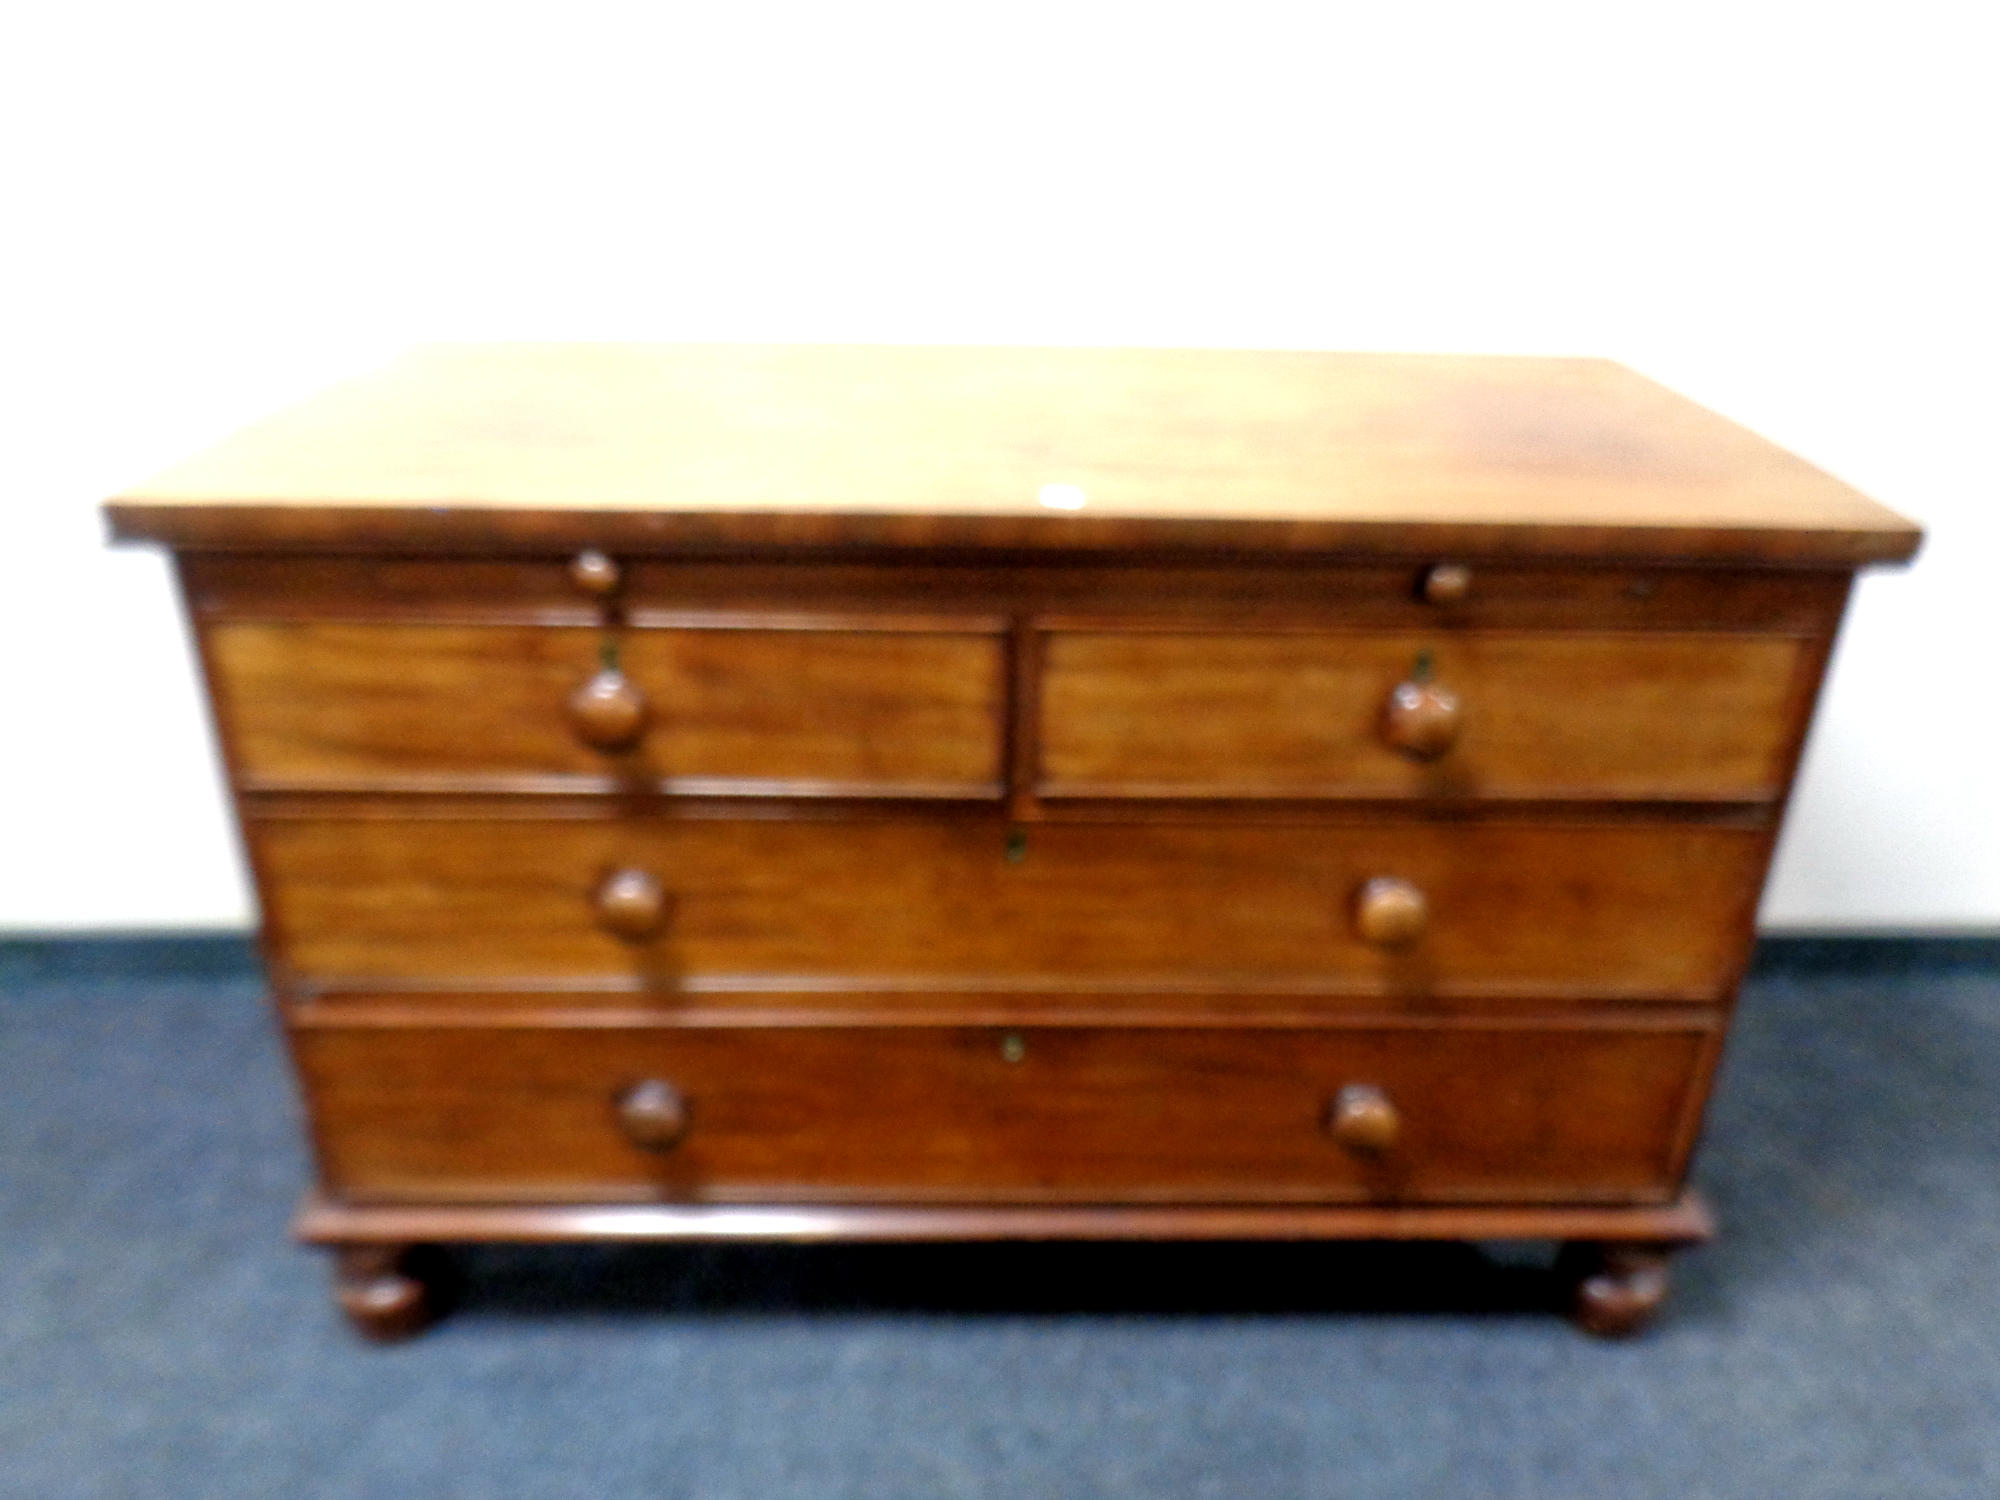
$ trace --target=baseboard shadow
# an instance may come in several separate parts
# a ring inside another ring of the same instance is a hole
[[[675,1245],[466,1246],[452,1252],[460,1273],[459,1316],[561,1318],[613,1313],[714,1316],[801,1315],[1228,1317],[1392,1313],[1544,1315],[1562,1299],[1550,1268],[1554,1247],[1529,1246],[1498,1252],[1458,1243],[1037,1243],[876,1245]]]

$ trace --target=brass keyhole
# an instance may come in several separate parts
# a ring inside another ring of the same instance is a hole
[[[1017,1064],[1026,1057],[1026,1040],[1018,1033],[1010,1032],[1003,1035],[1000,1045],[1000,1050],[1003,1061],[1010,1064]]]

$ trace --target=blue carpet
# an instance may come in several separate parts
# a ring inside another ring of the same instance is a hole
[[[331,1310],[322,1256],[289,1245],[285,1223],[305,1174],[289,1085],[247,947],[230,939],[0,942],[0,1496],[695,1497],[1207,1496],[1980,1497],[2000,1496],[2000,1299],[1987,1275],[2000,1234],[2000,943],[1767,943],[1747,991],[1696,1176],[1721,1213],[1723,1239],[1680,1259],[1677,1295],[1653,1333],[1630,1345],[1591,1341],[1546,1314],[1545,1256],[1443,1247],[1140,1246],[490,1248],[462,1253],[465,1299],[455,1316],[418,1342],[383,1350],[358,1344]]]

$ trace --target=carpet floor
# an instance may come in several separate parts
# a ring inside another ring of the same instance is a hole
[[[459,1253],[466,1288],[456,1315],[417,1342],[380,1350],[357,1342],[331,1309],[323,1256],[289,1245],[285,1224],[305,1175],[290,1087],[247,946],[227,939],[16,941],[0,943],[0,1489],[5,1497],[738,1497],[1177,1496],[1898,1497],[2000,1496],[2000,1072],[2000,942],[1776,942],[1759,950],[1695,1172],[1724,1225],[1717,1244],[1680,1257],[1676,1295],[1652,1333],[1630,1344],[1591,1341],[1545,1311],[1552,1292],[1542,1247],[1057,1246],[484,1248]]]

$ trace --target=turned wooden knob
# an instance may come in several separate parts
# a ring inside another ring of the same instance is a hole
[[[1381,730],[1383,741],[1399,752],[1415,760],[1432,760],[1450,749],[1459,734],[1462,707],[1456,694],[1432,681],[1413,678],[1394,687],[1385,706]]]
[[[1394,877],[1378,877],[1365,882],[1356,893],[1353,916],[1355,932],[1365,941],[1376,946],[1390,948],[1406,946],[1423,936],[1428,920],[1428,902],[1422,891],[1409,881]]]
[[[622,572],[618,563],[603,552],[593,549],[586,549],[575,556],[569,567],[569,577],[574,586],[584,593],[601,599],[607,598],[616,593],[622,581]]]
[[[649,714],[645,694],[616,668],[604,668],[585,682],[569,697],[568,710],[576,734],[587,744],[604,752],[632,749],[643,734]]]
[[[1423,575],[1420,586],[1421,597],[1433,605],[1450,605],[1460,603],[1468,597],[1472,586],[1472,572],[1466,565],[1455,563],[1439,563],[1427,569]]]
[[[658,878],[643,869],[625,868],[614,872],[604,880],[595,893],[594,904],[599,922],[606,930],[629,942],[643,941],[657,934],[664,922],[668,904],[667,893]]]
[[[1359,1155],[1376,1156],[1386,1153],[1396,1145],[1401,1133],[1400,1115],[1386,1094],[1380,1088],[1366,1084],[1351,1084],[1342,1088],[1335,1097],[1329,1111],[1328,1130],[1341,1146]]]
[[[672,1149],[684,1136],[688,1123],[688,1111],[681,1093],[670,1083],[657,1079],[646,1079],[630,1086],[616,1098],[616,1113],[619,1125],[629,1141],[644,1150],[662,1152]]]

